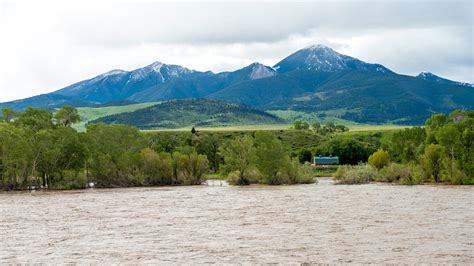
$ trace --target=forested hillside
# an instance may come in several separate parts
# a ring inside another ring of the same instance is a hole
[[[133,112],[129,112],[107,116],[98,119],[92,122],[102,122],[110,124],[126,124],[135,126],[141,129],[178,128],[187,127],[211,127],[241,125],[266,124],[272,124],[285,123],[285,121],[273,115],[244,105],[214,100],[204,99],[180,99],[166,102],[137,110]]]

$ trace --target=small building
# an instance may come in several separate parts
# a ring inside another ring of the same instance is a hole
[[[339,160],[338,156],[317,156],[315,157],[314,158],[314,165],[337,165],[339,164]]]

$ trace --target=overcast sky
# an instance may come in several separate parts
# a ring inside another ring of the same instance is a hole
[[[113,69],[131,70],[158,61],[171,64],[178,64],[196,70],[211,70],[215,72],[238,69],[256,61],[272,66],[291,53],[312,44],[325,44],[340,52],[368,62],[382,64],[398,73],[414,75],[422,71],[430,71],[450,79],[474,83],[474,68],[473,25],[474,1],[387,1],[303,2],[297,3],[207,2],[167,3],[151,1],[38,1],[0,0],[0,102],[51,92],[78,81],[90,78]]]

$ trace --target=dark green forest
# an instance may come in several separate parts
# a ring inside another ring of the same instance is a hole
[[[323,125],[316,123],[312,125],[297,121],[290,130],[233,131],[201,131],[195,129],[184,132],[168,132],[140,131],[132,126],[120,124],[109,125],[101,123],[89,124],[86,132],[77,132],[70,126],[80,120],[77,109],[66,105],[54,113],[44,109],[27,108],[23,113],[7,108],[2,108],[0,127],[0,187],[4,190],[26,189],[33,186],[54,189],[81,189],[93,182],[97,187],[158,186],[165,185],[199,185],[210,175],[228,180],[233,184],[242,185],[257,183],[274,185],[283,184],[312,183],[319,170],[309,165],[314,155],[339,155],[341,165],[334,174],[337,183],[393,182],[404,184],[438,183],[461,184],[472,184],[474,179],[474,111],[454,111],[450,115],[436,114],[426,121],[426,126],[392,131],[348,132],[346,127],[330,123]]]

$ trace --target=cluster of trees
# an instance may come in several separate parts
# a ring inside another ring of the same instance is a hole
[[[85,133],[79,133],[69,126],[80,120],[76,108],[65,106],[53,114],[49,110],[29,108],[22,112],[14,112],[6,107],[2,111],[0,126],[0,189],[24,189],[30,186],[38,186],[54,188],[82,188],[91,181],[102,187],[181,184],[200,184],[209,167],[207,158],[193,150],[169,153],[153,150],[145,136],[132,126],[120,125],[90,124]]]
[[[281,142],[276,138],[274,134],[268,131],[256,131],[254,137],[248,136],[240,137],[230,141],[226,145],[221,147],[220,151],[223,156],[225,164],[223,168],[223,173],[227,174],[229,179],[232,183],[242,185],[254,182],[273,185],[284,184],[309,183],[314,182],[314,177],[312,174],[312,170],[308,164],[304,165],[300,164],[297,158],[291,159]]]
[[[201,136],[196,131],[182,135],[151,134],[143,133],[134,127],[123,125],[108,125],[101,123],[87,125],[87,132],[78,132],[71,128],[72,124],[80,120],[77,110],[73,107],[65,106],[54,113],[48,110],[29,108],[22,112],[15,112],[8,108],[2,109],[0,127],[0,189],[25,189],[31,186],[55,188],[84,188],[88,182],[93,182],[99,187],[150,186],[159,185],[192,185],[201,183],[209,171],[223,173],[242,185],[257,182],[273,184],[308,182],[313,181],[307,169],[296,160],[291,160],[281,142],[271,132],[256,132],[255,136],[226,140],[219,138],[212,134]],[[238,179],[232,178],[239,171]],[[248,162],[247,166],[241,160]]]
[[[66,106],[53,113],[47,110],[28,108],[23,112],[16,112],[8,108],[2,108],[0,116],[0,189],[23,189],[29,186],[40,186],[54,188],[84,188],[89,181],[101,187],[173,185],[184,185],[201,184],[208,172],[214,172],[226,177],[234,184],[243,185],[252,183],[277,184],[313,183],[315,174],[308,163],[317,155],[338,155],[341,164],[352,165],[369,162],[362,166],[343,166],[337,173],[339,180],[352,180],[346,182],[363,182],[370,180],[393,182],[398,181],[413,184],[430,181],[457,184],[474,184],[474,111],[455,111],[448,116],[441,114],[433,115],[426,123],[426,127],[415,127],[389,133],[331,134],[347,130],[330,123],[324,126],[313,125],[312,131],[307,124],[295,126],[297,130],[283,131],[229,132],[225,133],[183,132],[144,133],[131,126],[121,125],[89,124],[86,132],[77,132],[70,126],[80,120],[77,109]]]
[[[393,133],[386,145],[390,154],[392,160],[399,163],[417,165],[421,181],[446,182],[454,184],[470,184],[474,183],[474,111],[470,111],[456,110],[447,116],[444,114],[436,114],[427,120],[424,128],[417,127]]]
[[[474,184],[474,111],[464,111],[456,110],[448,116],[441,114],[436,114],[426,121],[425,127],[415,127],[397,131],[382,137],[382,147],[368,157],[368,166],[350,167],[342,167],[336,175],[337,179],[343,183],[370,181],[400,182],[408,184],[417,184],[427,182],[446,182],[452,184]]]
[[[293,124],[293,128],[297,130],[312,130],[316,133],[322,135],[326,135],[330,134],[337,133],[345,132],[349,130],[347,126],[341,125],[336,125],[336,124],[332,122],[328,122],[327,124],[323,125],[321,123],[317,122],[311,124],[311,127],[308,122],[300,121],[295,121]]]

